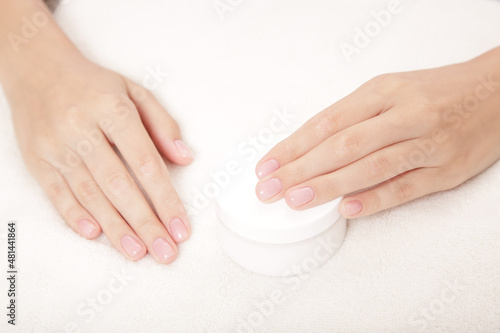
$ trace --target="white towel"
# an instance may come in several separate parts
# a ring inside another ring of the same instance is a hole
[[[56,17],[70,37],[90,59],[141,82],[148,72],[157,69],[169,73],[152,91],[179,122],[186,142],[194,149],[196,160],[190,167],[170,167],[176,188],[189,209],[193,232],[191,239],[180,247],[180,257],[170,266],[159,265],[149,255],[135,264],[122,257],[104,236],[89,242],[68,228],[23,165],[15,140],[9,114],[4,98],[0,98],[0,177],[1,261],[6,264],[6,222],[16,220],[18,229],[17,331],[7,324],[7,279],[0,279],[1,331],[42,332],[483,332],[500,332],[500,162],[453,190],[435,194],[377,214],[349,222],[345,243],[335,257],[302,279],[286,280],[258,275],[238,267],[222,252],[217,236],[217,219],[212,205],[199,209],[193,198],[210,182],[210,173],[224,154],[265,128],[275,113],[287,109],[297,115],[287,127],[290,131],[376,74],[439,66],[469,59],[500,44],[500,2],[491,0],[402,1],[400,11],[357,53],[348,62],[340,47],[344,43],[352,44],[358,28],[363,29],[374,19],[374,13],[394,5],[393,1],[329,1],[199,0],[195,1],[67,0],[60,4]]]

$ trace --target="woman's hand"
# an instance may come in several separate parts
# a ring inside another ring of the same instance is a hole
[[[122,76],[94,64],[80,54],[51,21],[13,58],[4,47],[4,63],[10,64],[2,68],[2,82],[11,107],[16,136],[26,164],[70,227],[83,236],[90,239],[97,237],[102,230],[116,248],[126,257],[133,260],[141,259],[148,251],[159,263],[171,263],[177,256],[177,243],[186,240],[190,233],[190,227],[184,207],[171,183],[169,173],[160,153],[174,163],[182,165],[190,164],[192,156],[181,138],[179,127],[150,93]],[[124,157],[122,161],[116,151]]]
[[[362,191],[344,198],[341,204],[341,214],[349,218],[369,215],[431,193],[452,188],[483,171],[500,157],[500,47],[468,62],[435,69],[384,75],[374,78],[346,97],[319,113],[288,138],[278,144],[259,161],[255,170],[260,180],[256,187],[256,193],[260,200],[269,203],[284,198],[291,208],[301,210],[313,207],[350,193]]]

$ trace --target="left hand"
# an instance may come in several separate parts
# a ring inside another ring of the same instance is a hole
[[[452,188],[483,171],[500,157],[500,47],[468,62],[434,69],[378,76],[369,81],[352,93],[313,117],[292,135],[277,145],[257,163],[256,173],[260,180],[256,187],[256,193],[261,201],[268,203],[284,198],[291,208],[301,210],[313,207],[350,193],[358,192],[344,198],[340,207],[341,214],[349,218],[369,215],[431,193]]]

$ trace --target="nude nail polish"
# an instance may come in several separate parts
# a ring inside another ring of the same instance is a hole
[[[188,237],[189,239],[189,234],[187,228],[184,223],[183,221],[178,218],[172,218],[169,223],[169,227],[171,235],[175,242],[179,243],[185,241]]]
[[[123,248],[131,258],[135,257],[138,253],[142,251],[143,249],[142,245],[134,238],[128,235],[122,237],[121,241],[120,241]]]
[[[319,267],[338,251],[345,237],[346,225],[346,218],[340,215],[339,207],[342,197],[304,210],[294,210],[287,195],[294,190],[300,190],[293,201],[297,206],[309,200],[316,200],[315,196],[319,197],[319,193],[311,194],[312,187],[307,183],[291,188],[286,194],[286,200],[278,200],[272,204],[264,203],[260,200],[272,198],[273,202],[283,193],[286,185],[278,175],[279,171],[266,175],[255,186],[256,175],[260,166],[268,161],[267,157],[262,158],[258,153],[253,158],[241,163],[237,176],[233,177],[221,188],[215,199],[216,212],[220,222],[219,233],[221,247],[234,262],[253,272],[279,277],[303,274]],[[227,172],[227,163],[240,153],[237,149],[223,158],[216,173]],[[263,155],[284,137],[277,136],[274,141],[269,142],[261,151]],[[302,267],[296,271],[290,267]],[[319,243],[321,252],[317,257]],[[248,190],[254,185],[255,191]]]
[[[174,142],[180,155],[187,158],[192,158],[192,154],[190,150],[184,142],[180,140],[175,140]]]
[[[172,257],[175,256],[175,250],[171,244],[168,241],[163,238],[158,238],[152,243],[152,247],[155,253],[160,260],[165,263],[169,262]]]
[[[348,216],[352,216],[357,214],[362,211],[363,207],[361,201],[357,200],[352,200],[346,203],[345,204],[345,208],[348,215]]]
[[[273,172],[279,168],[279,164],[277,160],[272,158],[267,160],[258,166],[256,170],[256,174],[259,179],[261,179],[266,176]]]
[[[258,184],[256,189],[257,195],[261,201],[265,201],[277,195],[282,190],[283,186],[281,182],[278,178],[270,178]]]
[[[299,207],[304,205],[308,203],[314,199],[315,195],[315,191],[310,187],[305,187],[297,189],[296,189],[287,194],[287,201],[294,207]]]
[[[79,228],[84,235],[88,238],[92,237],[94,233],[97,228],[93,223],[86,219],[82,219],[77,222]]]

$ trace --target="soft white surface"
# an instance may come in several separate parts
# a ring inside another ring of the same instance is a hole
[[[19,290],[18,328],[24,332],[63,332],[72,321],[84,332],[236,332],[242,320],[257,319],[258,305],[280,291],[284,298],[254,331],[261,332],[416,332],[425,327],[434,332],[500,332],[500,162],[455,190],[433,195],[370,217],[349,222],[345,243],[334,258],[298,283],[249,273],[231,262],[222,252],[216,234],[217,220],[212,206],[198,211],[190,209],[193,232],[191,240],[180,247],[180,258],[170,266],[159,265],[148,256],[136,264],[125,260],[104,237],[88,242],[68,228],[23,166],[14,138],[8,107],[1,97],[0,130],[0,183],[1,251],[5,251],[5,221],[18,221]],[[291,129],[376,74],[436,66],[466,60],[500,44],[500,2],[491,0],[404,1],[403,12],[348,65],[339,50],[340,41],[351,41],[356,26],[362,26],[370,20],[369,11],[385,8],[387,1],[243,1],[221,21],[209,0],[176,1],[96,0],[66,0],[56,17],[77,45],[94,61],[140,81],[147,73],[147,66],[161,66],[170,75],[154,92],[182,126],[185,138],[196,154],[196,162],[186,168],[171,168],[177,189],[189,206],[196,189],[201,189],[210,181],[209,174],[223,154],[267,125],[274,111],[285,108],[299,113]],[[123,271],[132,278],[90,319],[77,311],[88,298],[105,297],[114,274]],[[5,304],[6,281],[3,277],[0,284],[1,304]],[[447,283],[463,286],[456,294],[448,293]],[[422,314],[431,308],[440,313],[425,320]],[[7,331],[4,305],[0,331]]]

